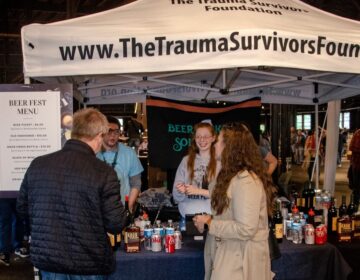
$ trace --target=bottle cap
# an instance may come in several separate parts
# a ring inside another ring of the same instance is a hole
[[[296,205],[294,205],[294,207],[292,209],[292,213],[295,214],[299,213],[299,211]]]
[[[314,216],[315,214],[315,213],[312,208],[310,208],[308,214],[310,216]]]

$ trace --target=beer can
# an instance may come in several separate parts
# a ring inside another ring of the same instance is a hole
[[[169,234],[165,236],[165,249],[166,253],[174,253],[175,251],[175,241],[174,234]]]
[[[286,239],[288,240],[292,240],[292,220],[286,220]]]
[[[292,226],[292,242],[296,244],[301,244],[302,242],[302,237],[303,239],[302,232],[302,228],[300,223],[296,223],[294,222]]]
[[[174,233],[175,244],[175,248],[176,250],[181,249],[182,243],[182,236],[180,231],[178,230],[177,229]]]
[[[327,229],[325,225],[323,224],[321,224],[317,226],[315,230],[315,243],[319,245],[324,244],[327,242]]]
[[[307,244],[311,245],[315,243],[315,232],[314,228],[312,224],[306,224],[305,227],[305,244]]]
[[[151,250],[154,252],[161,252],[162,246],[161,236],[158,232],[154,232],[152,235],[151,240]]]

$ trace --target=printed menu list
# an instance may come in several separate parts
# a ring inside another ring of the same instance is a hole
[[[47,92],[2,92],[2,99],[0,111],[2,134],[0,138],[0,191],[15,191],[19,190],[22,180],[27,169],[33,159],[38,156],[53,152],[61,148],[61,128],[59,124],[60,120],[60,92],[53,91]]]

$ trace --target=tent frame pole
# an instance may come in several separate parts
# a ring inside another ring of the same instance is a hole
[[[315,107],[315,132],[316,150],[315,165],[316,175],[315,180],[316,178],[315,184],[317,190],[319,187],[319,147],[320,147],[318,131],[319,124],[318,117],[319,112],[318,108],[318,104],[316,102]]]
[[[315,145],[316,151],[315,162],[314,167],[312,171],[312,176],[310,177],[313,177],[314,168],[315,168],[316,174],[315,179],[315,183],[316,189],[319,189],[319,147],[320,147],[318,131],[319,123],[319,112],[318,103],[319,101],[317,97],[318,93],[319,86],[318,83],[314,83],[314,98],[313,100],[315,104],[315,127],[314,131],[315,135]]]

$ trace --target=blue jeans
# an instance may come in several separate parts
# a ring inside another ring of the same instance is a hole
[[[106,275],[84,275],[64,274],[58,273],[43,271],[44,270],[40,271],[41,279],[44,280],[104,280],[108,279],[108,276]]]
[[[16,215],[16,199],[10,198],[2,198],[0,201],[0,252],[5,253],[11,253],[15,249],[22,247],[22,243],[24,235],[24,225],[23,221],[19,219]]]

